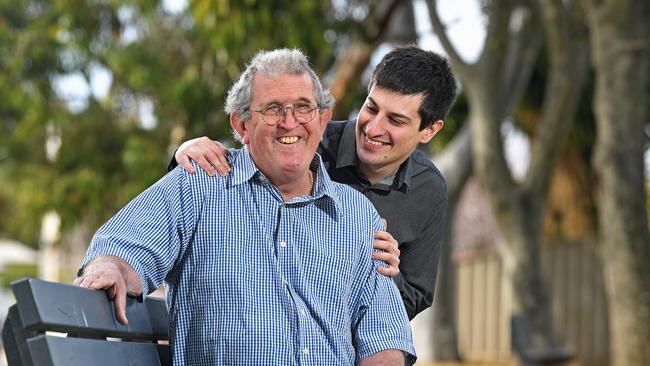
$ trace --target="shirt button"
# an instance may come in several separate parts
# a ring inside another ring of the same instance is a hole
[[[301,314],[301,315],[305,316],[306,315],[306,311],[303,309],[302,308],[300,312]]]
[[[281,241],[280,244],[280,246],[284,248],[285,246],[286,248],[287,243],[285,241]]]
[[[308,355],[310,351],[309,350],[308,348],[304,348],[303,351],[304,354],[307,355]]]

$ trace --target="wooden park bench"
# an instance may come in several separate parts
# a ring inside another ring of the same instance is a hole
[[[11,284],[17,303],[10,307],[2,332],[2,338],[9,366],[49,366],[156,365],[171,365],[168,341],[168,317],[166,305],[163,299],[147,297],[141,302],[132,298],[128,298],[126,308],[129,324],[125,326],[117,322],[114,312],[113,303],[104,292],[63,284],[33,279],[23,279]]]
[[[511,316],[511,326],[512,348],[519,358],[521,365],[533,366],[556,365],[562,365],[570,361],[575,356],[569,351],[562,347],[543,349],[536,349],[532,347],[529,341],[529,336],[531,333],[530,325],[527,318],[522,315],[516,314]]]

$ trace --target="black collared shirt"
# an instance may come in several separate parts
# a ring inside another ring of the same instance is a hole
[[[394,277],[410,319],[431,305],[433,300],[438,264],[443,236],[447,197],[447,188],[442,174],[424,154],[416,150],[400,167],[390,185],[380,183],[372,184],[360,173],[357,164],[355,133],[355,120],[348,121],[329,121],[324,136],[318,151],[332,180],[349,185],[364,194],[373,204],[381,216],[386,219],[388,232],[398,241],[400,252],[400,274]]]

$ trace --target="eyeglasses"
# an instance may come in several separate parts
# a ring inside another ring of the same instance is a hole
[[[285,106],[279,105],[270,105],[262,109],[258,110],[251,109],[251,111],[261,113],[263,121],[268,125],[271,126],[277,125],[280,121],[284,121],[286,117],[286,110],[290,108],[293,117],[299,124],[305,124],[312,121],[320,107],[305,103],[298,103],[296,104],[290,104]]]

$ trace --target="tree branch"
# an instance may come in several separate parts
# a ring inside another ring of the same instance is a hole
[[[542,18],[546,36],[549,62],[549,76],[546,83],[542,115],[533,144],[531,163],[524,185],[524,189],[537,200],[538,204],[544,205],[547,197],[553,170],[564,142],[573,122],[586,78],[589,65],[589,56],[588,35],[581,11],[574,2],[547,1],[541,3]]]
[[[438,37],[448,57],[459,73],[464,75],[469,72],[469,65],[464,62],[447,36],[445,27],[442,23],[438,15],[436,7],[437,2],[436,0],[424,1],[427,5],[432,25],[433,30]]]
[[[504,75],[503,83],[500,89],[510,92],[501,95],[505,98],[498,104],[502,106],[504,111],[508,111],[512,110],[522,95],[530,79],[530,76],[535,65],[541,46],[542,34],[539,30],[540,27],[539,16],[536,5],[527,2],[527,9],[521,30],[512,34],[505,60]]]
[[[441,170],[445,178],[450,196],[458,194],[471,174],[472,169],[471,138],[472,140],[471,125],[469,121],[465,121],[459,130],[441,153],[435,155],[432,160],[437,167]]]

